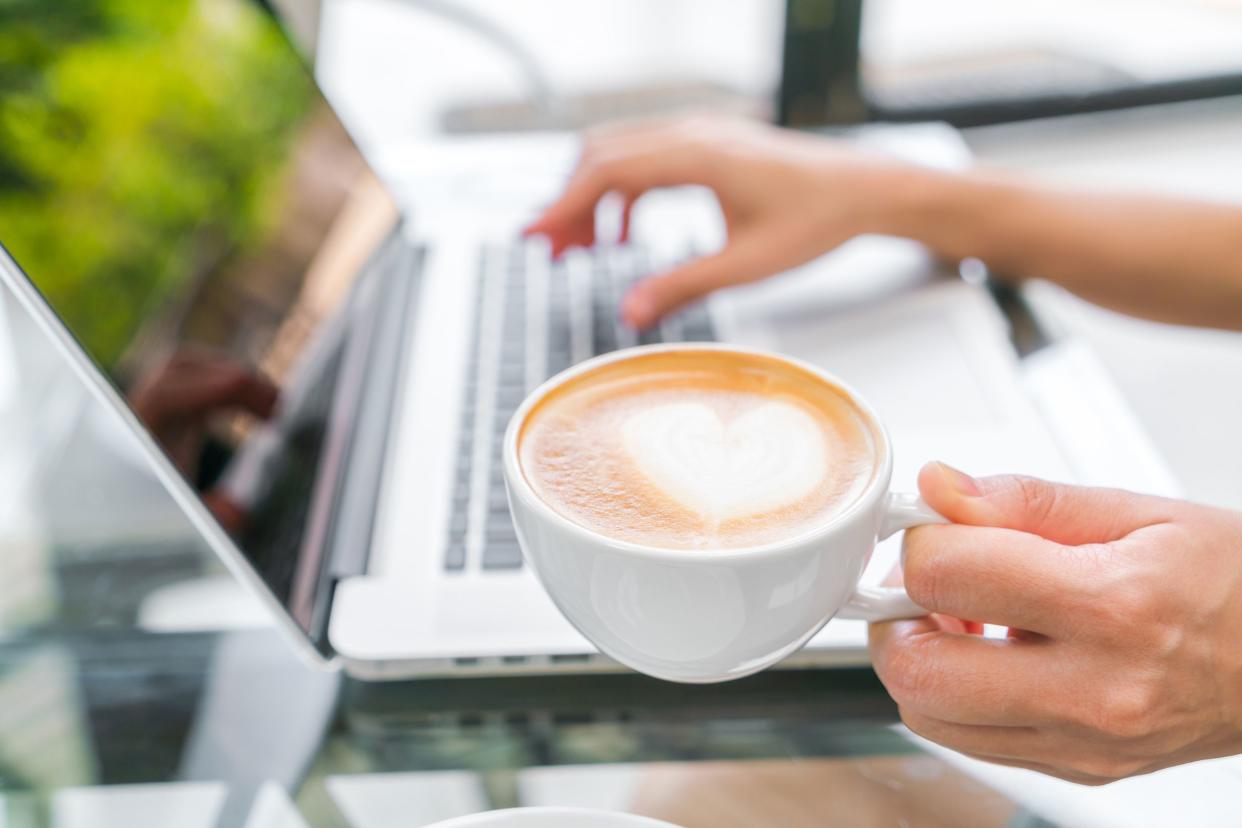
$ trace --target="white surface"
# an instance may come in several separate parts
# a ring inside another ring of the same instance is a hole
[[[1117,487],[1170,497],[1182,495],[1182,489],[1173,473],[1138,422],[1096,354],[1081,341],[1066,340],[1026,357],[1021,366],[1024,384],[1073,469],[1073,479],[1082,485]]]
[[[478,774],[462,771],[365,774],[328,777],[325,783],[328,793],[352,828],[416,828],[456,817],[475,813],[487,807],[488,799]]]
[[[178,782],[156,784],[120,785],[63,789],[52,794],[51,828],[213,828],[217,828],[217,817],[227,795],[226,785],[216,782]],[[267,783],[261,787],[245,824],[245,828],[308,828],[284,789],[278,785]],[[0,828],[4,826],[3,811],[0,811]]]
[[[987,784],[1054,824],[1084,828],[1166,828],[1170,826],[1234,826],[1242,823],[1242,756],[1203,761],[1115,782],[1102,787],[1082,786],[1033,771],[990,764],[958,754],[899,728],[906,737]]]
[[[625,810],[629,805],[643,766],[634,764],[597,764],[591,765],[550,766],[526,768],[519,772],[517,781],[520,803],[530,806],[551,806],[596,808],[608,810]]]
[[[268,782],[261,787],[245,824],[245,828],[309,828],[285,790],[279,785]]]
[[[227,789],[223,784],[211,782],[123,785],[61,790],[52,795],[51,820],[53,828],[169,828],[216,828],[216,816],[226,797]]]
[[[236,580],[227,573],[178,582],[159,587],[146,596],[139,608],[136,623],[139,628],[152,632],[183,632],[201,630],[246,629],[271,626],[271,610],[252,592],[240,588]]]

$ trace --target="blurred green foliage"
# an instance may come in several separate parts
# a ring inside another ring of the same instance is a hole
[[[0,0],[0,239],[101,364],[112,366],[134,334],[144,312],[163,302],[179,284],[260,236],[277,214],[282,164],[297,126],[314,101],[313,85],[269,16],[248,0]]]

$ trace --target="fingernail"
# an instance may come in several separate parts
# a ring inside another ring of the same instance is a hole
[[[938,471],[949,485],[960,495],[967,497],[979,497],[981,492],[975,479],[963,472],[943,462],[937,462]]]

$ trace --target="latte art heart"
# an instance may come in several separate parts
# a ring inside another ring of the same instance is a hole
[[[625,449],[638,470],[665,495],[713,523],[769,512],[804,499],[828,474],[828,460],[823,432],[814,418],[791,404],[770,400],[726,422],[707,404],[696,402],[668,403],[636,412],[621,426]]]

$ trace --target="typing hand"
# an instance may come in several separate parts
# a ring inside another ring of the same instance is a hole
[[[919,476],[924,499],[958,525],[920,527],[908,533],[903,557],[904,583],[915,601],[942,616],[872,625],[870,643],[876,671],[900,707],[903,721],[915,732],[958,751],[997,763],[1030,768],[1079,782],[1097,784],[1193,760],[1242,752],[1242,514],[1114,490],[1072,487],[1017,477],[973,479],[940,464],[929,464]],[[965,633],[961,618],[1010,626],[1007,640],[992,640]]]
[[[682,185],[703,185],[715,192],[726,223],[729,241],[721,251],[635,285],[622,304],[623,318],[634,327],[646,328],[670,312],[721,287],[757,280],[813,259],[855,235],[868,231],[881,199],[913,169],[827,141],[750,122],[707,118],[697,118],[609,128],[587,135],[577,168],[562,194],[525,232],[549,237],[554,254],[595,243],[595,206],[604,195],[617,192],[626,200],[623,236],[628,235],[629,214],[636,199],[652,189]]]

